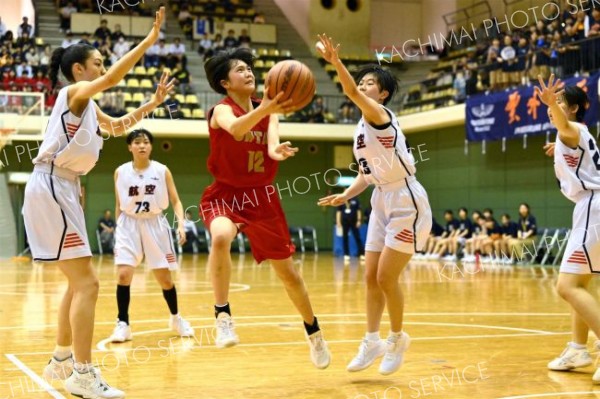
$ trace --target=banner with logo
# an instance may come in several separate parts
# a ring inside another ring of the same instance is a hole
[[[537,96],[533,85],[529,87],[522,87],[518,89],[483,95],[472,96],[466,102],[466,128],[468,141],[499,140],[503,138],[509,139],[521,137],[526,134],[530,135],[541,134],[555,130],[549,121],[546,107]],[[589,77],[579,77],[569,78],[564,81],[566,85],[577,85],[586,91],[590,100],[590,105],[586,113],[584,122],[588,126],[595,126],[599,119],[598,82],[600,72]]]

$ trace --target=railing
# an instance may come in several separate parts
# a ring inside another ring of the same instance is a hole
[[[492,17],[492,10],[487,0],[484,0],[479,2],[475,3],[468,7],[462,8],[442,16],[446,24],[447,30],[449,30],[453,27],[458,26],[466,26],[470,23],[479,18],[483,19]]]

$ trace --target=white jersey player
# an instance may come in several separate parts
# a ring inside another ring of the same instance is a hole
[[[178,223],[179,243],[184,244],[186,237],[184,226],[183,209],[170,171],[166,166],[150,159],[152,149],[153,135],[145,129],[136,129],[127,136],[128,147],[133,157],[133,161],[121,165],[115,172],[116,209],[115,214],[117,222],[114,252],[114,261],[118,268],[118,281],[116,293],[118,309],[117,323],[111,336],[111,342],[123,342],[133,339],[129,321],[130,288],[134,273],[134,268],[138,266],[144,257],[148,266],[152,271],[163,290],[163,294],[171,314],[168,326],[182,337],[194,336],[194,331],[190,324],[179,315],[176,289],[171,277],[171,269],[176,269],[177,265],[175,251],[171,237],[171,230],[167,220],[163,213],[171,201]]]
[[[398,370],[402,363],[404,352],[409,347],[410,338],[402,329],[404,305],[402,293],[398,281],[400,274],[415,252],[423,249],[432,227],[432,214],[425,190],[415,178],[415,162],[394,113],[384,106],[390,101],[397,89],[397,81],[391,73],[376,65],[363,67],[356,75],[357,85],[338,57],[338,46],[333,46],[330,38],[319,35],[322,46],[318,48],[323,58],[335,67],[345,94],[362,111],[362,117],[357,126],[354,137],[354,154],[358,162],[359,172],[352,185],[341,194],[333,195],[321,199],[318,204],[337,206],[358,195],[371,184],[375,185],[371,200],[371,212],[366,241],[367,333],[360,346],[358,354],[347,367],[347,371],[361,371],[372,365],[378,357],[384,356],[379,368],[381,374],[390,374]],[[379,333],[382,311],[387,304],[391,327],[387,340],[381,340]]]
[[[600,338],[600,306],[597,300],[589,290],[589,286],[593,273],[600,273],[600,238],[597,231],[600,223],[600,196],[597,191],[600,187],[600,153],[595,140],[582,122],[589,103],[586,93],[578,86],[564,86],[552,75],[547,85],[539,78],[541,87],[536,87],[536,92],[543,103],[548,106],[548,113],[551,123],[559,130],[556,142],[545,146],[547,154],[554,157],[554,168],[562,193],[575,204],[573,215],[573,224],[561,264],[557,285],[557,292],[572,306],[572,339],[560,356],[551,361],[547,367],[552,370],[564,371],[587,366],[593,363],[587,348],[588,332],[590,328]],[[600,367],[592,378],[594,383],[600,383]]]
[[[27,184],[22,212],[31,250],[34,260],[55,262],[68,280],[68,286],[59,308],[57,342],[52,358],[42,373],[46,379],[66,379],[64,386],[67,391],[76,396],[90,398],[123,398],[123,392],[106,384],[97,368],[92,365],[91,349],[94,324],[94,312],[98,295],[98,279],[91,263],[91,253],[87,235],[83,210],[80,204],[80,190],[79,177],[88,173],[98,160],[103,141],[100,131],[104,130],[113,135],[120,135],[163,102],[174,82],[167,83],[168,75],[164,75],[151,102],[118,119],[108,116],[93,102],[92,97],[112,87],[124,78],[158,37],[164,16],[164,7],[157,14],[152,30],[140,44],[106,71],[101,53],[91,45],[81,44],[56,49],[52,55],[49,72],[54,88],[58,85],[59,73],[70,83],[58,92],[57,100],[49,119],[44,138],[34,162],[34,170]]]

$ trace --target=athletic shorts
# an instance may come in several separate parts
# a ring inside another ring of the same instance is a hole
[[[78,175],[69,170],[56,167],[50,164],[37,164],[26,185],[24,203],[22,211],[30,249],[32,253],[34,261],[58,261],[91,256],[91,251],[87,234],[83,210],[80,203],[81,192],[79,179]]]
[[[289,258],[295,251],[295,247],[291,241],[288,225],[281,205],[279,195],[275,187],[270,185],[261,187],[238,188],[216,182],[205,189],[199,207],[199,215],[209,230],[211,222],[218,217],[226,217],[239,226],[239,230],[248,236],[253,256],[258,264],[267,259],[280,260]]]
[[[171,230],[166,217],[162,214],[147,218],[133,217],[121,212],[117,221],[117,226],[115,234],[114,259],[115,265],[127,265],[135,267],[139,265],[145,256],[147,266],[151,269],[159,269],[168,268],[174,271],[178,266],[172,239]]]
[[[600,193],[594,191],[577,202],[574,209],[573,216],[572,228],[561,263],[560,272],[574,274],[583,274],[600,273]]]
[[[365,251],[381,252],[385,246],[403,253],[412,254],[423,249],[431,231],[432,223],[432,214],[426,191],[413,175],[398,182],[376,186],[371,197],[372,212],[370,216],[365,247]]]

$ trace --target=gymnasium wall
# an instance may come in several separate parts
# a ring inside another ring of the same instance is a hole
[[[551,159],[545,157],[541,149],[545,137],[529,138],[526,150],[520,140],[506,142],[506,152],[502,152],[501,143],[487,143],[486,154],[481,153],[481,144],[471,144],[465,156],[464,126],[408,135],[408,140],[415,150],[419,179],[428,191],[435,218],[442,222],[444,209],[465,206],[470,210],[491,207],[497,217],[507,211],[516,219],[519,202],[525,201],[530,204],[540,226],[570,226],[573,205],[560,194],[554,177]],[[331,249],[334,210],[316,207],[317,198],[330,192],[323,175],[334,163],[334,145],[346,145],[350,142],[307,142],[295,142],[301,148],[296,157],[281,164],[277,180],[289,225],[312,225],[317,227],[320,245],[324,249]],[[167,164],[173,173],[184,208],[197,205],[202,191],[211,181],[206,168],[206,160],[208,153],[208,139],[171,139],[171,151],[163,151],[162,146],[167,140],[157,139],[154,146],[154,159]],[[114,207],[113,174],[115,167],[130,160],[124,140],[108,139],[105,144],[101,160],[93,171],[81,180],[86,192],[85,212],[91,243],[96,246],[94,228],[104,209]],[[0,155],[0,159],[7,165],[5,171],[28,171],[32,169],[27,152],[14,146],[7,146]],[[363,208],[368,202],[369,192],[360,197]],[[28,145],[35,157],[35,142]],[[326,175],[330,179],[337,175],[333,170]],[[343,170],[344,176],[352,176],[354,172]],[[316,146],[317,152],[308,151],[311,145]],[[172,211],[168,210],[169,220],[173,217]],[[19,162],[17,152],[21,153]],[[192,214],[197,215],[195,207]]]

